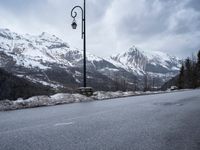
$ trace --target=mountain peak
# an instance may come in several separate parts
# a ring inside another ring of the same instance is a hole
[[[4,31],[5,33],[5,31],[9,32],[11,31],[7,28],[0,28],[0,32]]]
[[[133,46],[128,49],[130,50],[137,50],[138,49],[134,44]]]
[[[113,57],[111,57],[112,61],[116,62],[117,65],[120,64],[120,68],[121,67],[127,70],[127,69],[137,73],[137,74],[140,74],[142,72],[149,71],[147,72],[162,73],[172,72],[178,70],[180,65],[180,62],[178,58],[171,56],[163,52],[157,51],[142,51],[138,49],[134,44],[132,47],[131,47],[125,52],[121,54],[119,54]],[[138,73],[138,70],[140,70],[140,72]]]
[[[138,55],[142,55],[142,54],[136,46],[132,46],[132,47],[128,49],[128,51],[123,55],[128,55],[133,56]]]
[[[50,34],[46,32],[42,32],[39,36],[40,38],[47,39],[52,39],[61,41],[63,41],[54,35]]]
[[[14,33],[16,32],[11,32],[9,29],[5,28],[6,29],[0,28],[0,37],[2,37],[10,40],[15,38],[18,34]]]
[[[38,36],[43,37],[55,37],[55,35],[52,35],[46,32],[43,32]]]

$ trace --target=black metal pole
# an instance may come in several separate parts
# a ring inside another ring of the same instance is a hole
[[[72,18],[74,18],[74,22],[77,15],[77,12],[73,10],[77,9],[75,8],[80,8],[82,12],[82,31],[83,47],[83,87],[87,87],[87,86],[86,82],[87,84],[86,78],[87,80],[86,73],[86,3],[85,1],[87,0],[84,0],[83,8],[80,6],[76,6],[72,9],[71,14]],[[73,23],[75,23],[75,27],[72,28],[76,29],[76,25],[77,26],[75,22]]]
[[[89,96],[93,95],[93,89],[91,88],[86,88],[87,86],[87,78],[86,73],[87,75],[86,68],[86,63],[87,59],[86,54],[86,0],[82,0],[84,1],[83,6],[84,7],[79,6],[75,6],[71,11],[71,17],[74,19],[72,23],[72,28],[75,29],[76,29],[77,26],[75,18],[77,17],[77,11],[76,13],[75,9],[78,8],[81,10],[82,14],[82,31],[83,47],[83,88],[80,88],[78,89],[81,94]]]
[[[84,60],[83,58],[83,63],[84,77],[83,76],[84,80],[84,87],[86,87],[87,86],[86,81],[86,5],[85,0],[84,1],[84,13],[83,11],[84,15],[83,21],[84,23],[83,22],[84,28],[84,32],[83,30],[84,34],[84,35],[83,39],[84,37],[83,42],[83,50],[84,56],[83,54]]]

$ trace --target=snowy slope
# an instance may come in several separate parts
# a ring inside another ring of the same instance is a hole
[[[147,51],[143,51],[143,55],[145,55],[146,56],[148,60],[148,64],[156,66],[160,66],[159,65],[164,68],[166,68],[169,72],[172,71],[178,71],[181,65],[181,62],[179,58],[159,51],[150,51],[152,52]]]
[[[46,69],[51,68],[47,65],[53,63],[55,63],[60,65],[71,66],[72,66],[72,63],[66,59],[65,60],[66,53],[67,55],[71,51],[69,45],[61,40],[55,36],[51,35],[49,35],[46,33],[42,33],[41,35],[37,36],[23,35],[19,35],[8,30],[2,30],[1,28],[0,33],[0,51],[1,51],[14,58],[14,61],[16,61],[16,65],[23,66],[27,68],[33,68],[37,67],[41,69]]]
[[[119,54],[115,56],[111,56],[108,60],[114,64],[116,66],[124,69],[135,74],[136,75],[142,75],[146,72],[144,72],[146,63],[146,57],[135,47],[131,47],[127,52],[120,54]]]

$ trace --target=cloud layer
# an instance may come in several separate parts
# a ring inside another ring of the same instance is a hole
[[[87,0],[87,46],[89,51],[94,54],[101,56],[106,56],[118,53],[124,51],[133,45],[139,46],[142,49],[151,51],[152,50],[159,50],[182,57],[188,56],[192,53],[200,49],[200,0],[116,0]],[[82,48],[82,41],[80,38],[80,24],[77,31],[71,29],[71,16],[70,18],[71,9],[75,5],[82,5],[83,1],[81,0],[31,0],[6,0],[8,1],[0,0],[0,20],[1,28],[9,28],[14,31],[21,33],[39,34],[44,31],[59,36],[77,48]],[[79,24],[80,16],[77,20]]]

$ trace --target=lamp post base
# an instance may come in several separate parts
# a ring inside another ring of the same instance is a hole
[[[93,95],[93,88],[91,87],[81,87],[77,89],[78,93],[83,95],[88,96],[88,97]]]

